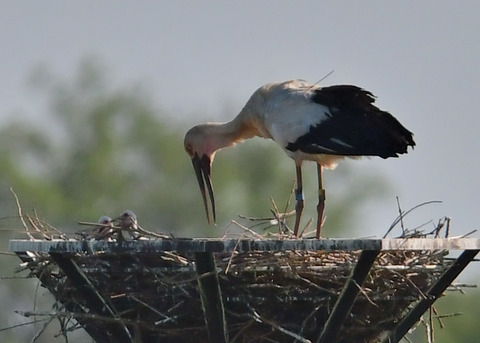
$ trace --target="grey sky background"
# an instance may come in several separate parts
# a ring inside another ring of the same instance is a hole
[[[453,218],[453,235],[460,235],[478,227],[479,167],[479,119],[480,3],[476,1],[384,1],[341,2],[335,1],[198,1],[115,2],[79,1],[20,2],[0,1],[0,122],[21,117],[40,125],[47,110],[42,98],[27,88],[27,77],[36,65],[47,65],[57,74],[72,76],[84,56],[96,56],[106,66],[113,84],[119,86],[132,82],[144,83],[158,106],[185,120],[185,129],[203,120],[226,120],[234,117],[255,89],[266,82],[300,78],[315,82],[334,69],[333,74],[323,81],[324,85],[351,83],[365,88],[377,95],[379,106],[389,111],[414,133],[417,146],[413,152],[398,159],[377,159],[345,162],[362,172],[374,169],[385,175],[392,184],[391,198],[365,211],[365,235],[381,236],[397,214],[395,195],[399,196],[405,209],[427,200],[443,200],[443,204],[430,206],[418,211],[418,218],[412,217],[411,226],[447,215]],[[221,151],[217,157],[234,151]],[[336,192],[326,184],[327,192]],[[233,106],[234,113],[224,113]]]

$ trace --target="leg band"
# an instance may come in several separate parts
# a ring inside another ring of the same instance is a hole
[[[301,192],[296,193],[298,192],[296,192],[295,196],[296,194],[296,201],[302,201],[304,200],[303,196],[303,192],[299,191]]]
[[[324,189],[320,189],[319,192],[319,201],[325,201],[326,199],[326,194]]]

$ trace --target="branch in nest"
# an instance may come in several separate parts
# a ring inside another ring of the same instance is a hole
[[[399,201],[397,196],[399,213],[400,213],[398,217],[394,220],[390,227],[387,231],[383,237],[384,238],[386,238],[391,231],[395,228],[398,223],[401,223],[402,228],[402,232],[405,233],[406,231],[403,222],[403,218],[413,211],[423,206],[436,203],[442,203],[442,201],[434,200],[421,203],[406,211],[402,211],[400,205]]]
[[[28,239],[34,240],[34,238],[32,234],[31,234],[27,225],[23,217],[22,210],[19,200],[16,194],[13,189],[14,188],[10,188],[10,190],[13,195],[15,199],[19,216],[21,221],[23,225],[27,235],[30,238]]]

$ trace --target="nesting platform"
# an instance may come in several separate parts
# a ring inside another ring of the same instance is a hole
[[[372,342],[397,343],[444,292],[480,251],[480,238],[344,239],[174,239],[150,239],[122,242],[86,240],[10,240],[10,247],[21,259],[23,268],[39,279],[65,309],[89,334],[97,342],[317,342],[321,343]],[[446,257],[450,250],[462,250],[458,258]]]

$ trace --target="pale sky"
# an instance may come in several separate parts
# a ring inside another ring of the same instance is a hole
[[[405,209],[427,200],[443,200],[444,204],[431,206],[419,211],[416,219],[412,218],[411,226],[447,215],[453,218],[453,235],[460,235],[479,227],[477,214],[480,191],[478,176],[480,165],[478,136],[480,125],[478,106],[480,78],[479,63],[480,1],[372,1],[350,2],[326,1],[164,1],[140,2],[124,1],[106,2],[90,1],[66,2],[62,1],[28,2],[0,1],[0,119],[4,122],[18,113],[35,122],[47,110],[37,95],[28,90],[26,80],[33,67],[44,64],[58,74],[72,77],[84,56],[96,56],[107,67],[114,84],[121,86],[133,81],[145,84],[158,106],[183,114],[197,114],[185,128],[204,120],[226,120],[238,114],[221,112],[232,104],[238,112],[256,88],[267,82],[298,78],[315,82],[334,69],[333,74],[323,81],[324,85],[348,83],[368,89],[378,96],[378,105],[395,116],[414,133],[417,146],[414,151],[398,159],[374,159],[346,162],[363,172],[371,169],[384,174],[392,184],[391,196],[383,203],[365,213],[369,225],[364,234],[381,236],[397,214],[395,196],[399,195]]]

